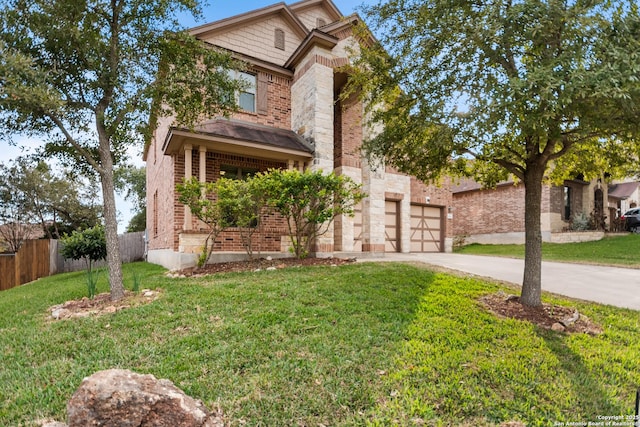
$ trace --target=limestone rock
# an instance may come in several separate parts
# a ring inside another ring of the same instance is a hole
[[[566,329],[565,328],[561,323],[557,322],[551,326],[551,328],[553,331],[562,332]]]
[[[217,427],[225,425],[217,415],[213,414],[198,401],[186,395],[169,380],[157,379],[152,375],[141,375],[128,370],[113,369],[98,372],[85,379],[67,404],[68,427],[88,427],[92,426],[119,427]]]

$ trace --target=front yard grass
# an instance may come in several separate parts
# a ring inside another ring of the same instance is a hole
[[[210,408],[220,406],[230,426],[355,426],[368,425],[491,426],[518,420],[529,426],[547,426],[557,422],[596,422],[599,416],[632,415],[636,388],[640,383],[640,319],[639,312],[557,299],[552,303],[574,306],[602,326],[604,333],[595,337],[583,334],[567,335],[537,328],[526,322],[496,318],[476,301],[479,296],[507,289],[483,281],[443,274],[406,264],[368,263],[335,267],[313,267],[179,279],[167,278],[160,267],[142,263],[124,265],[125,278],[131,282],[135,271],[145,288],[162,288],[161,297],[154,302],[98,317],[49,321],[47,307],[84,296],[86,290],[81,272],[54,276],[0,294],[0,426],[33,425],[42,418],[65,419],[65,405],[84,377],[104,368],[124,368],[169,379],[188,394],[203,401]],[[98,290],[107,291],[104,272]]]
[[[640,268],[640,234],[631,234],[624,236],[606,237],[598,241],[557,244],[543,242],[542,253],[543,260],[552,261],[572,262]],[[519,258],[524,258],[524,245],[507,245],[471,244],[455,250],[456,253],[479,255],[501,256]]]

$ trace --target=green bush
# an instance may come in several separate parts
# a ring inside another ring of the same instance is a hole
[[[92,270],[92,264],[93,262],[105,259],[107,254],[105,232],[103,226],[99,225],[82,231],[75,231],[70,235],[68,235],[61,239],[63,245],[61,251],[62,256],[66,259],[84,259],[87,266],[87,285],[89,298],[93,298],[96,293],[96,286],[97,278]]]

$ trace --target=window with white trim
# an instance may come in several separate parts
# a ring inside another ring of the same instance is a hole
[[[256,112],[257,79],[255,74],[239,71],[229,70],[229,74],[231,78],[239,80],[243,82],[244,86],[236,95],[236,102],[241,110],[252,113]]]

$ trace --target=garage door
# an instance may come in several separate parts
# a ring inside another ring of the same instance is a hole
[[[411,204],[411,231],[410,248],[411,252],[440,252],[442,248],[443,233],[442,226],[442,208],[436,207]]]
[[[399,252],[400,249],[399,244],[399,236],[398,207],[399,203],[395,201],[387,201],[385,203],[385,252]]]

